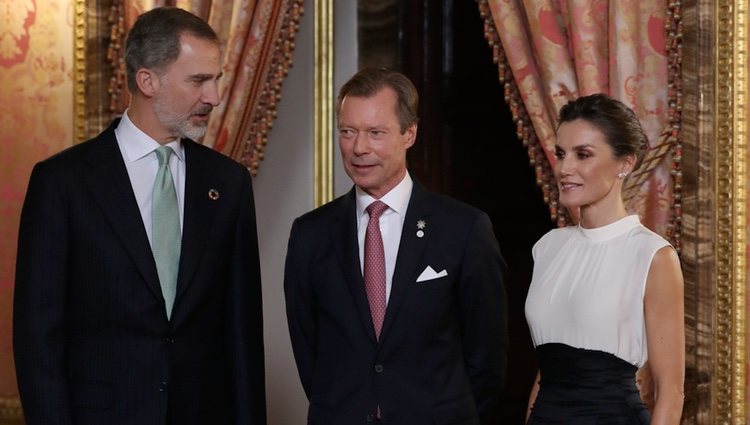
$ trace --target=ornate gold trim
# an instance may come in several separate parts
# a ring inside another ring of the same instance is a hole
[[[559,195],[552,169],[534,129],[507,59],[498,33],[494,22],[488,0],[479,0],[478,4],[480,15],[484,23],[484,36],[492,50],[493,62],[497,65],[499,81],[503,88],[504,99],[510,110],[517,127],[516,133],[518,138],[526,149],[529,160],[529,164],[535,171],[537,185],[541,188],[544,200],[548,206],[551,218],[560,227],[570,224],[571,221],[564,208],[558,202]]]
[[[269,20],[268,31],[276,35],[271,39],[264,37],[265,46],[261,54],[267,58],[256,63],[259,70],[268,70],[263,78],[266,80],[253,82],[261,84],[258,95],[250,94],[247,105],[255,105],[253,109],[248,109],[243,116],[242,123],[239,127],[238,133],[247,135],[241,143],[230,146],[227,153],[249,169],[252,175],[256,176],[261,162],[264,158],[264,153],[268,140],[268,133],[272,127],[277,114],[277,106],[281,98],[282,84],[292,66],[296,35],[303,10],[303,0],[291,0],[287,2],[278,2],[274,5],[269,5],[268,13],[263,13]]]
[[[714,390],[715,414],[713,424],[745,424],[745,398],[746,356],[745,352],[746,278],[746,230],[747,177],[746,164],[747,146],[746,142],[747,80],[747,40],[746,36],[747,0],[721,0],[716,3],[715,16],[716,46],[715,74],[716,99],[715,116],[717,137],[715,179],[716,201],[716,299],[715,318],[716,322]]]
[[[333,44],[333,0],[315,0],[314,25],[314,156],[314,206],[318,207],[333,199],[333,64],[334,57]]]
[[[74,127],[73,132],[75,144],[87,139],[86,128],[86,35],[87,17],[86,0],[75,0],[74,9],[74,40],[73,44],[74,48],[73,56],[74,114]]]

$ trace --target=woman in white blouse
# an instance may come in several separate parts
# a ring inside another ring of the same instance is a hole
[[[571,101],[561,109],[557,136],[555,173],[562,205],[571,210],[580,209],[579,225],[555,229],[543,236],[533,247],[534,272],[525,307],[540,369],[529,398],[528,424],[679,424],[683,401],[684,365],[684,326],[683,281],[677,254],[667,241],[640,224],[638,216],[627,214],[621,194],[623,181],[640,163],[648,143],[636,116],[626,105],[603,94],[596,94]],[[641,400],[635,385],[635,371],[648,361],[654,381],[655,408],[650,413]]]

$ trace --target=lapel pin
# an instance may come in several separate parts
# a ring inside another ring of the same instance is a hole
[[[219,192],[215,189],[210,189],[208,192],[208,196],[211,200],[215,201],[219,199]]]
[[[424,230],[426,227],[426,222],[423,220],[418,220],[417,222],[417,226],[418,230],[416,233],[417,237],[420,238],[424,237],[425,233]]]

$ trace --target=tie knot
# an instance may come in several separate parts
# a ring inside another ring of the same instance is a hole
[[[371,220],[378,220],[379,218],[386,209],[388,209],[388,205],[387,205],[381,201],[377,200],[369,205],[366,209],[369,215]]]
[[[161,166],[169,162],[170,157],[173,152],[172,148],[168,146],[161,146],[155,150],[159,164],[159,166]]]

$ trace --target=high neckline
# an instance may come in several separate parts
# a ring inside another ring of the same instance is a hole
[[[581,234],[586,238],[590,240],[599,241],[607,240],[616,237],[625,233],[637,226],[641,224],[638,215],[635,214],[626,216],[612,223],[602,226],[594,228],[584,228],[579,223],[578,228]]]

